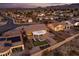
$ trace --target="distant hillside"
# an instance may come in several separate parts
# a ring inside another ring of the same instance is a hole
[[[26,4],[28,5],[24,6],[26,5],[12,7],[10,6],[11,7],[6,7],[6,9],[13,9],[11,8],[16,9],[29,9],[27,10],[32,9],[30,10],[35,9],[39,9],[48,8],[61,9],[72,8],[72,9],[75,8],[79,8],[79,3],[75,3],[73,4],[68,4],[60,5],[52,6],[54,5],[50,6],[42,7],[38,7]],[[0,9],[5,9],[5,7],[1,8]],[[2,7],[2,6],[1,5],[1,7]]]
[[[60,9],[69,8],[79,8],[79,3],[74,3],[76,4],[68,4],[57,6],[49,6],[46,8],[59,8],[57,9],[62,8]]]

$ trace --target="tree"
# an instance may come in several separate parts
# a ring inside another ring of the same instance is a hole
[[[51,53],[50,52],[49,50],[45,50],[42,54],[42,56],[47,56]]]
[[[54,56],[62,56],[62,53],[60,51],[56,50],[53,52]]]

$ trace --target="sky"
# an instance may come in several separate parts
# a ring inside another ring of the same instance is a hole
[[[29,8],[42,7],[51,6],[62,5],[66,5],[63,3],[0,3],[0,8]]]

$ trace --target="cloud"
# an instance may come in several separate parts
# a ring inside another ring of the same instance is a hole
[[[19,8],[17,7],[24,8],[28,8],[41,7],[52,6],[61,5],[65,5],[62,3],[0,3],[0,8]]]

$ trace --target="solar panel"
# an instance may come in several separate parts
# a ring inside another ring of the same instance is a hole
[[[16,42],[21,41],[20,38],[21,37],[13,37],[12,42]]]
[[[10,43],[4,43],[5,48],[6,47],[11,46],[13,45]]]
[[[6,40],[6,38],[0,38],[0,41],[2,41]]]
[[[7,38],[7,40],[11,40],[12,42],[16,42],[21,41],[20,36],[15,37]]]
[[[11,41],[11,38],[7,38],[7,41]]]

